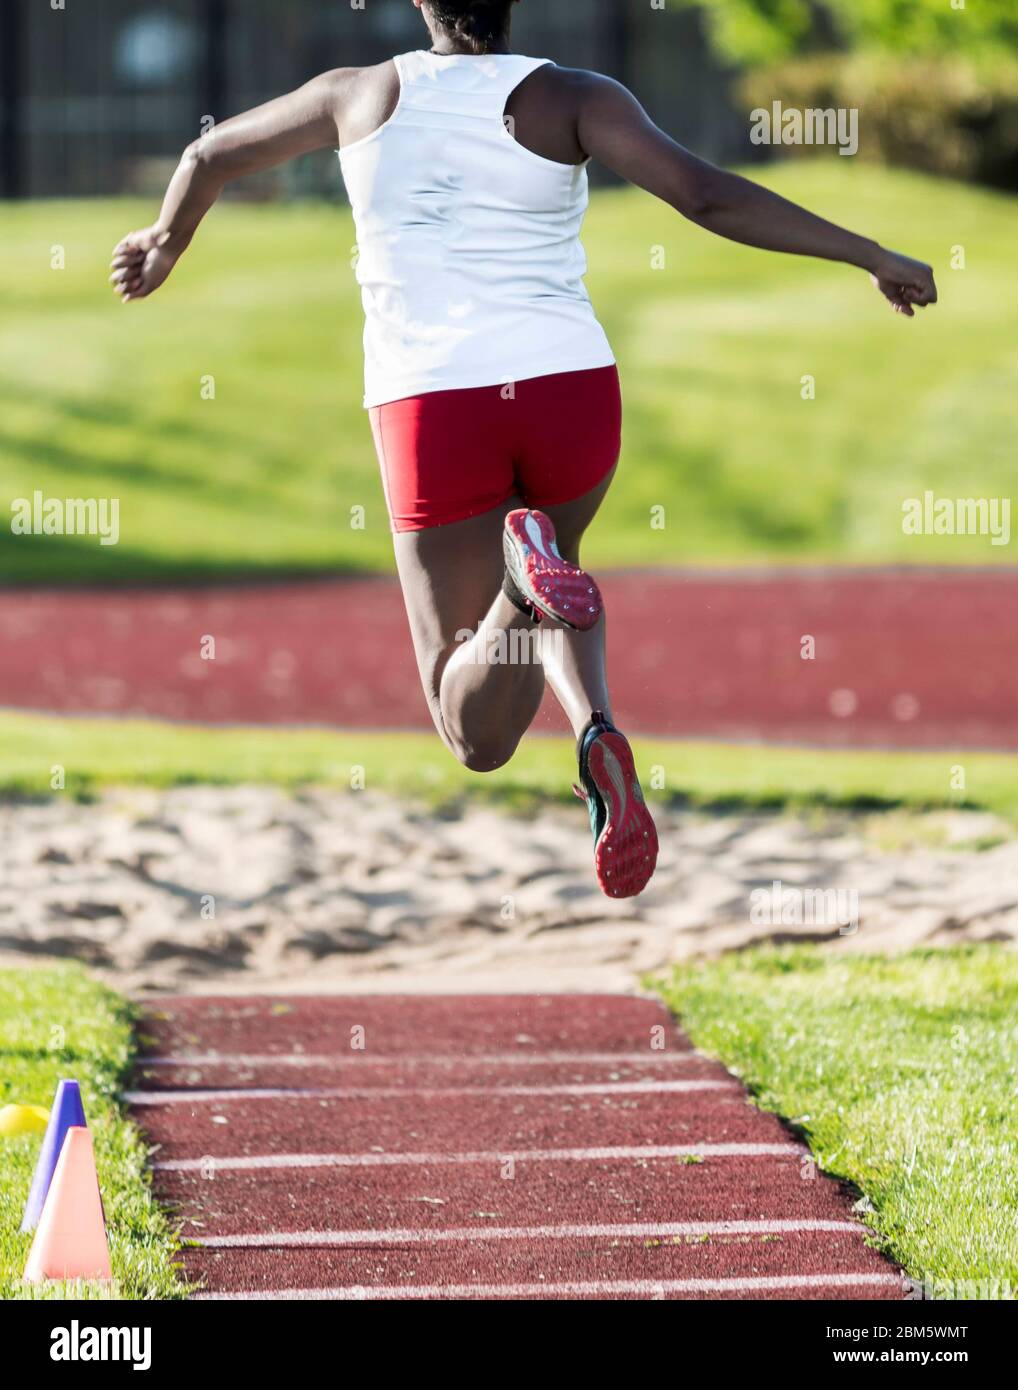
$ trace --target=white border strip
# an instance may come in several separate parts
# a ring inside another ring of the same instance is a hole
[[[712,1080],[646,1081],[584,1084],[440,1087],[266,1088],[240,1088],[199,1090],[129,1091],[122,1093],[123,1102],[136,1107],[153,1107],[190,1104],[275,1100],[328,1099],[344,1100],[417,1098],[422,1099],[510,1096],[585,1096],[590,1095],[682,1093],[725,1090],[741,1092],[741,1085],[736,1080]]]
[[[157,1171],[217,1173],[224,1170],[299,1169],[322,1167],[425,1166],[479,1164],[503,1164],[507,1162],[592,1161],[667,1159],[689,1156],[705,1157],[796,1157],[809,1152],[805,1146],[788,1143],[717,1143],[563,1149],[542,1149],[513,1152],[485,1151],[452,1153],[439,1151],[434,1153],[322,1153],[239,1156],[213,1156],[157,1161],[151,1165]]]
[[[716,1294],[806,1289],[898,1286],[904,1299],[905,1289],[901,1276],[893,1273],[794,1275],[651,1281],[602,1281],[555,1283],[397,1286],[349,1286],[334,1288],[216,1293],[198,1293],[194,1299],[216,1301],[319,1301],[428,1300],[525,1298],[546,1299],[554,1295],[576,1298],[604,1296],[634,1295],[657,1299],[668,1294]]]
[[[243,1067],[278,1066],[282,1067],[383,1066],[398,1068],[413,1066],[438,1066],[595,1065],[657,1065],[663,1063],[685,1063],[710,1060],[693,1050],[673,1050],[656,1052],[649,1049],[642,1052],[617,1053],[603,1052],[561,1052],[485,1054],[384,1055],[348,1052],[339,1054],[311,1054],[296,1052],[281,1054],[247,1054],[187,1053],[139,1057],[136,1062],[139,1067],[199,1067],[208,1066]]]
[[[336,1247],[371,1245],[402,1245],[513,1240],[520,1241],[633,1238],[644,1239],[834,1232],[865,1235],[869,1230],[860,1223],[842,1220],[776,1220],[572,1225],[527,1227],[494,1227],[326,1231],[306,1231],[286,1233],[265,1233],[185,1238],[188,1244],[213,1249]]]

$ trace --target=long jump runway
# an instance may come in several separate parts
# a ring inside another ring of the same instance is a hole
[[[619,716],[635,734],[812,743],[821,746],[1018,748],[1018,710],[1013,693],[1013,649],[1018,630],[1018,570],[776,571],[723,575],[685,570],[605,574],[610,672]],[[316,724],[354,729],[432,729],[418,682],[398,585],[380,578],[171,590],[0,590],[0,706],[66,713],[126,714],[205,723]],[[565,728],[550,699],[540,720],[548,730]],[[202,659],[203,640],[215,638],[215,660]]]
[[[718,1064],[694,1052],[661,1003],[627,996],[164,998],[149,1005],[130,1104],[152,1144],[157,1191],[183,1221],[185,1275],[203,1286],[196,1297],[222,1299],[902,1299],[905,1285],[898,1270],[869,1245],[846,1190],[817,1172],[804,1146],[774,1117],[752,1107],[740,1083]]]

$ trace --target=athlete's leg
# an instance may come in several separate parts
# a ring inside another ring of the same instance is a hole
[[[507,563],[516,591],[522,600],[546,613],[582,615],[587,622],[601,610],[597,623],[587,631],[563,630],[557,623],[542,650],[546,673],[576,732],[580,794],[587,803],[594,843],[595,871],[599,885],[608,896],[622,899],[642,892],[653,874],[658,852],[657,834],[640,786],[632,749],[612,719],[605,671],[604,614],[593,578],[579,568],[580,541],[606,490],[608,479],[576,502],[551,505],[514,514],[507,523]]]
[[[589,721],[592,711],[601,709],[610,720],[612,715],[606,670],[606,618],[603,612],[596,625],[584,633],[555,624],[555,638],[542,643],[542,655],[546,676],[577,737]],[[572,502],[542,507],[555,526],[559,549],[564,559],[579,566],[581,539],[596,514],[610,486],[614,474],[613,470],[596,488]]]
[[[506,513],[521,504],[515,497],[502,506],[466,521],[394,534],[396,558],[423,688],[438,732],[456,757],[474,771],[491,771],[509,761],[536,714],[543,696],[544,676],[540,662],[530,659],[532,622],[501,593],[504,574],[502,534]]]
[[[517,384],[516,395],[520,415],[517,474],[518,487],[528,506],[544,512],[554,524],[559,552],[564,559],[578,566],[582,536],[595,516],[612,482],[621,450],[622,403],[618,374],[614,366],[545,377]],[[578,736],[596,709],[611,714],[605,667],[605,619],[603,615],[592,629],[582,632],[556,626],[555,640],[546,642],[542,650],[546,677]]]
[[[516,596],[539,611],[574,619],[581,628],[602,608],[595,626],[581,631],[556,624],[542,650],[546,675],[577,736],[579,790],[586,801],[593,835],[596,879],[604,892],[615,899],[633,896],[644,890],[653,872],[658,852],[657,834],[642,793],[630,744],[614,724],[606,675],[604,614],[594,579],[580,568],[581,540],[611,485],[620,450],[621,400],[614,368],[523,383],[518,397],[527,408],[525,436],[517,464],[517,485],[530,509],[510,519],[506,532],[507,567]]]

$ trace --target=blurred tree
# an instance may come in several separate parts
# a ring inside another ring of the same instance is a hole
[[[1014,0],[681,0],[706,11],[714,43],[725,58],[738,63],[768,63],[806,52],[843,47],[854,47],[901,56],[934,56],[961,53],[972,56],[1013,56],[1018,39],[1018,6]]]

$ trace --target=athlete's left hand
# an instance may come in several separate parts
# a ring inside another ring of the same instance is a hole
[[[871,277],[874,284],[891,304],[895,312],[914,318],[914,308],[936,303],[938,297],[932,268],[925,263],[897,253],[881,251],[880,259]]]
[[[111,268],[110,284],[124,303],[147,297],[162,285],[171,273],[180,255],[180,250],[171,246],[170,233],[154,226],[130,233],[124,237],[114,250]]]

